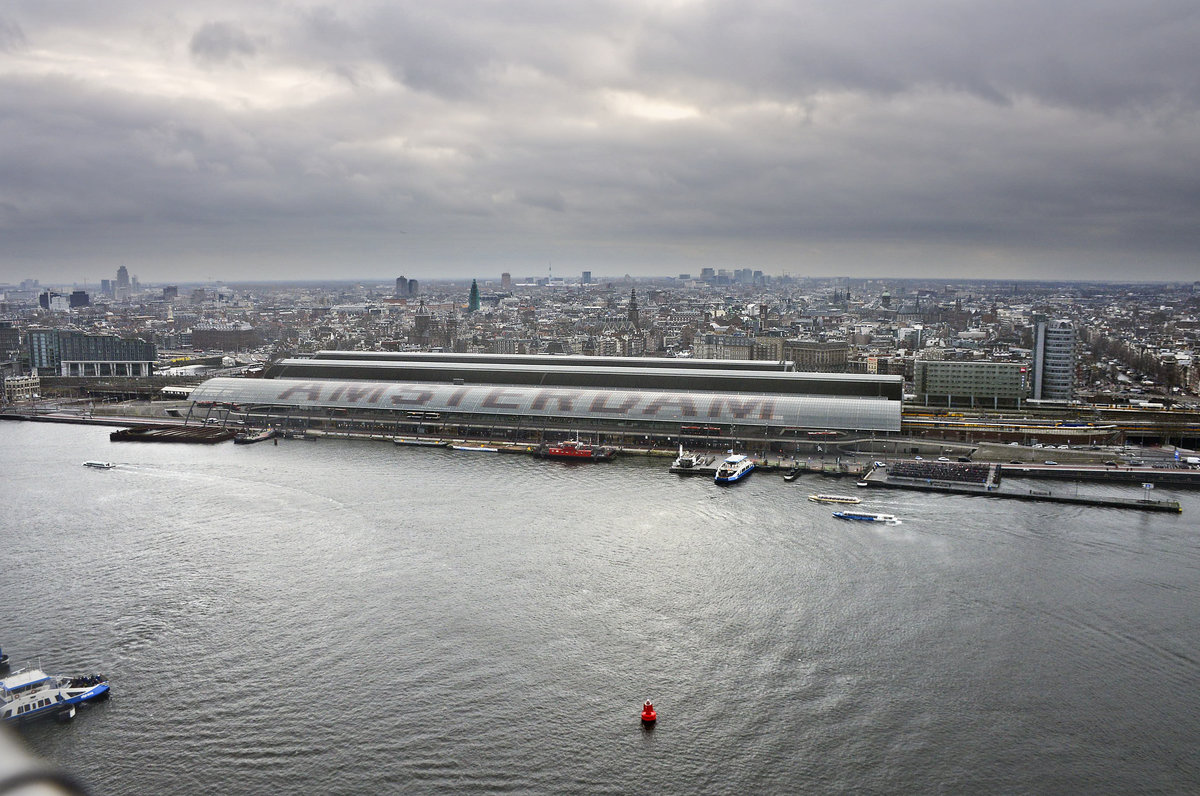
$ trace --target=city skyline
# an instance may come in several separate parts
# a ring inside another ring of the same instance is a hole
[[[363,280],[499,278],[499,274],[671,276],[710,267],[816,277],[1193,281],[1200,242],[1199,8],[1176,2],[1068,4],[1061,2],[966,8],[933,3],[776,4],[595,2],[565,6],[447,2],[432,7],[361,2],[256,6],[233,4],[32,3],[21,0],[0,11],[0,86],[5,134],[0,145],[0,282],[97,283],[124,266],[148,283],[319,279],[336,273]]]

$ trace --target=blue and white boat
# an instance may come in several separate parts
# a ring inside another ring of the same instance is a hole
[[[731,454],[717,467],[714,477],[714,482],[720,484],[733,483],[747,476],[756,468],[752,459],[745,455]]]
[[[48,675],[39,668],[19,671],[0,679],[0,720],[7,722],[23,721],[40,717],[61,714],[67,717],[74,717],[76,706],[108,695],[109,689],[108,679],[102,675],[92,675],[76,677]]]
[[[854,511],[844,510],[842,511],[833,512],[833,516],[840,519],[848,520],[894,524],[900,522],[894,515],[877,513]]]

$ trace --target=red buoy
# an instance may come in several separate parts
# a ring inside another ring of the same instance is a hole
[[[651,724],[656,722],[657,716],[656,712],[650,700],[646,700],[643,706],[641,717],[642,722],[646,724]]]

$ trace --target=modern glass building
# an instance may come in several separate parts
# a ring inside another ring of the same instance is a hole
[[[1035,333],[1033,359],[1033,384],[1031,398],[1039,400],[1054,400],[1069,401],[1074,398],[1075,345],[1075,329],[1069,320],[1047,320],[1039,316],[1035,320]]]
[[[53,329],[35,329],[28,332],[26,340],[32,370],[42,376],[68,376],[91,377],[118,376],[149,376],[157,359],[157,346],[139,339],[129,340],[112,335],[94,335],[75,330]]]

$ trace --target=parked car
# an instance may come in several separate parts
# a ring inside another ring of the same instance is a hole
[[[1059,464],[1055,461],[1051,460],[1048,460],[1044,461],[1045,466],[1046,465],[1055,465]]]

